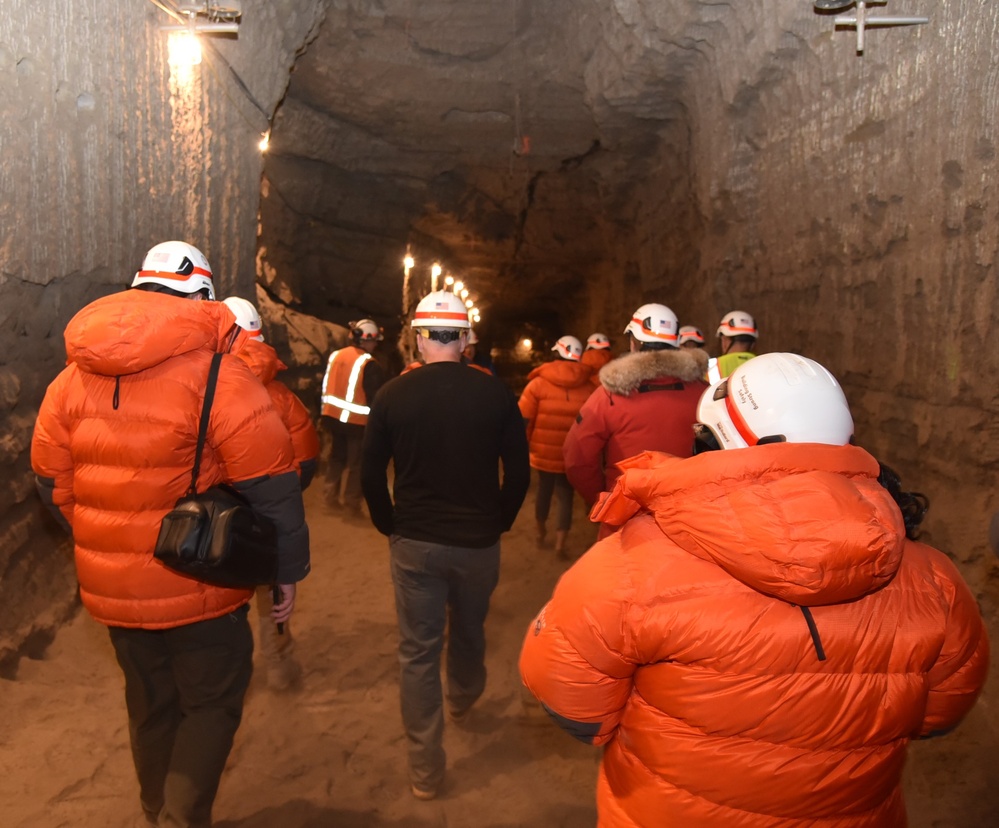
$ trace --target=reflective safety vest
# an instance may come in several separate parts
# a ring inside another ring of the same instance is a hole
[[[753,358],[755,354],[748,352],[732,352],[709,360],[707,376],[708,383],[712,385],[729,376],[743,363]]]
[[[354,346],[349,346],[334,352],[330,355],[322,386],[322,415],[332,417],[342,422],[362,425],[366,424],[370,410],[361,379],[364,366],[373,356]]]

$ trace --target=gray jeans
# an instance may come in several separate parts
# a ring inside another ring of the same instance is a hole
[[[444,715],[440,664],[447,626],[446,668],[448,705],[457,712],[469,708],[483,692],[486,682],[484,625],[492,593],[499,579],[500,542],[485,548],[464,548],[417,541],[394,535],[390,537],[391,566],[399,628],[399,647],[401,710],[407,738],[411,781],[423,789],[436,789],[443,779],[446,758],[442,743]]]

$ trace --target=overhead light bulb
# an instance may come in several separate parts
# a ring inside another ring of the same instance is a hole
[[[415,264],[415,260],[411,255],[407,254],[403,261],[404,267],[408,270],[413,268]]]
[[[258,147],[261,153],[266,153],[269,147],[270,130],[263,133],[261,139],[258,144]]]
[[[172,31],[168,39],[168,64],[177,67],[190,67],[202,63],[201,45],[196,35],[189,31]]]
[[[461,298],[463,299],[467,299],[468,297],[469,291],[466,289],[462,289],[460,293]]]
[[[432,266],[431,271],[432,278],[436,278],[440,276],[442,271],[440,264],[435,262]]]
[[[449,275],[447,275],[444,281],[446,286],[450,287],[454,284],[454,280],[453,276]]]

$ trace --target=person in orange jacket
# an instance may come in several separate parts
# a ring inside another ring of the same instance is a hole
[[[581,363],[582,345],[576,337],[566,335],[559,338],[552,350],[558,354],[558,358],[533,369],[518,402],[525,424],[530,453],[530,466],[539,473],[535,509],[537,544],[543,547],[546,542],[547,526],[553,495],[557,503],[555,551],[559,558],[567,558],[565,544],[571,524],[574,492],[566,476],[562,450],[565,438],[580,409],[593,390],[590,379],[594,369]]]
[[[613,491],[603,496],[592,518],[622,526],[590,549],[565,575],[526,633],[519,664],[523,681],[561,726],[584,741],[605,747],[597,787],[598,824],[604,828],[731,826],[752,828],[905,826],[901,776],[909,740],[939,735],[956,726],[973,705],[987,674],[989,642],[974,597],[947,556],[908,537],[905,519],[877,460],[851,443],[853,423],[844,394],[831,374],[811,359],[777,352],[756,357],[703,393],[697,417],[721,449],[683,458],[649,452],[627,461]]]
[[[271,611],[274,622],[287,622],[293,610],[297,583],[309,572],[308,532],[291,440],[265,389],[241,360],[226,353],[246,339],[228,307],[214,300],[211,268],[200,250],[182,241],[170,241],[151,247],[129,290],[98,298],[76,314],[65,329],[67,365],[48,387],[39,411],[31,443],[31,461],[42,500],[72,535],[82,603],[96,621],[106,625],[124,678],[131,746],[145,818],[152,825],[210,826],[212,805],[241,715],[252,670],[252,636],[246,615],[252,590],[216,587],[166,568],[153,554],[162,520],[189,487],[209,369],[214,353],[223,353],[199,476],[203,489],[224,482],[234,487],[278,529],[280,601]]]
[[[303,492],[308,487],[316,471],[320,449],[319,439],[309,411],[298,397],[282,382],[276,378],[277,373],[288,368],[278,357],[276,350],[265,342],[259,313],[252,303],[240,297],[229,297],[222,301],[235,315],[237,324],[250,334],[237,354],[250,368],[267,390],[291,438]],[[266,665],[268,685],[276,690],[285,690],[295,685],[301,674],[301,667],[293,656],[293,640],[290,623],[284,623],[279,631],[270,616],[272,599],[270,586],[262,585],[256,588],[256,605],[258,617],[258,643]]]
[[[580,359],[581,363],[589,366],[593,369],[591,379],[594,385],[599,385],[598,371],[614,358],[611,350],[611,342],[605,333],[595,332],[588,337],[585,348]]]

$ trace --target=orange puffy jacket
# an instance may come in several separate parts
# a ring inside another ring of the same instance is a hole
[[[156,629],[173,627],[227,614],[248,601],[251,590],[218,588],[175,573],[152,556],[162,518],[190,486],[200,415],[211,358],[232,333],[235,317],[223,303],[201,302],[133,289],[98,299],[76,314],[65,330],[68,366],[51,382],[41,406],[32,439],[31,458],[42,496],[59,511],[72,530],[82,602],[97,621],[108,625]],[[199,491],[223,481],[233,483],[278,526],[283,572],[279,574],[282,584],[300,580],[308,570],[308,539],[290,438],[265,389],[240,359],[226,355],[222,361],[198,481]]]
[[[908,740],[952,729],[971,707],[987,675],[988,641],[974,598],[949,559],[932,548],[905,539],[901,513],[877,481],[878,463],[860,448],[805,444],[777,444],[677,458],[649,452],[627,462],[614,490],[596,506],[594,518],[625,526],[590,549],[563,577],[526,634],[520,661],[521,675],[529,688],[571,733],[605,748],[597,789],[599,825],[765,828],[818,825],[828,828],[882,828],[907,824],[900,782]]]
[[[525,421],[530,453],[530,464],[532,468],[547,472],[564,473],[563,446],[566,436],[583,404],[594,390],[590,380],[593,369],[578,362],[560,359],[539,366],[530,372],[527,383],[518,401],[521,414]]]
[[[237,354],[250,368],[256,377],[263,383],[291,437],[296,465],[299,469],[303,490],[307,487],[314,474],[320,450],[319,438],[309,411],[299,398],[282,382],[276,379],[277,373],[287,369],[274,348],[259,339],[249,338]]]
[[[584,350],[580,360],[582,364],[590,366],[593,370],[590,381],[594,386],[600,386],[599,373],[600,369],[615,358],[610,349],[590,349]]]

